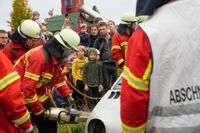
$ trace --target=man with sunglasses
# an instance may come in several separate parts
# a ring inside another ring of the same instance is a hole
[[[16,62],[15,67],[19,74],[22,78],[22,91],[25,98],[25,102],[30,109],[32,113],[32,117],[33,121],[41,133],[57,133],[57,121],[50,121],[45,118],[45,110],[46,110],[53,106],[49,98],[51,90],[54,89],[60,93],[66,102],[70,104],[73,100],[70,90],[66,83],[66,61],[69,55],[76,51],[78,51],[77,47],[80,42],[80,38],[77,33],[70,29],[64,29],[49,40],[47,42],[44,46],[40,46],[32,49],[25,54]]]

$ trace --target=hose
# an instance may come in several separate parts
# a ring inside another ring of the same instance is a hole
[[[49,97],[51,102],[56,109],[57,107],[57,106],[55,102],[51,93],[50,89],[48,89]]]
[[[80,91],[73,85],[67,80],[66,79],[66,83],[77,92],[81,95],[89,99],[98,100],[102,98],[100,97],[92,97],[85,94]]]

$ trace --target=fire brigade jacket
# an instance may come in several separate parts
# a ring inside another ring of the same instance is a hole
[[[125,34],[121,35],[117,32],[116,31],[112,38],[112,57],[115,61],[116,59],[116,62],[117,66],[118,66],[123,63],[124,63],[125,59],[125,57],[128,45],[129,36]]]
[[[49,90],[54,89],[52,88],[56,89],[63,97],[69,96],[70,90],[65,81],[66,79],[66,65],[63,61],[63,63],[58,63],[58,61],[41,46],[35,48],[30,50],[25,54],[16,62],[15,67],[18,72],[22,78],[22,90],[24,94],[25,98],[25,102],[30,106],[32,112],[36,115],[37,115],[43,112],[43,106],[42,104],[46,102],[48,100],[49,96]]]
[[[14,69],[12,64],[11,63],[3,53],[4,52],[0,51],[0,99],[0,132],[3,133],[20,133],[19,127],[23,129],[28,129],[31,125],[30,116],[29,112],[26,108],[23,97],[20,90],[21,86],[21,82],[20,77]]]
[[[147,21],[140,25],[142,29],[136,30],[135,34],[130,38],[129,43],[130,43],[128,51],[127,61],[125,64],[124,78],[122,83],[121,98],[121,115],[123,126],[123,131],[130,133],[175,133],[199,133],[200,119],[199,121],[200,92],[199,94],[200,86],[200,67],[199,56],[200,58],[199,48],[200,40],[198,36],[200,31],[199,23],[200,17],[195,13],[200,11],[199,7],[200,1],[196,0],[192,1],[188,0],[182,0],[164,6],[157,10],[153,16]],[[151,63],[151,53],[153,58],[153,63]],[[150,48],[150,44],[152,52],[149,52]],[[149,78],[151,79],[149,84]]]

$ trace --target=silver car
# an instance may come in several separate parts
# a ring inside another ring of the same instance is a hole
[[[120,116],[120,98],[121,80],[121,75],[113,85],[111,89],[105,94],[95,107],[91,113],[88,119],[86,124],[85,133],[120,133],[122,132]]]

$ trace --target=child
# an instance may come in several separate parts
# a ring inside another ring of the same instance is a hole
[[[87,25],[84,23],[80,25],[80,31],[79,35],[81,40],[80,42],[83,46],[88,47],[90,46],[90,37],[88,33],[87,32]]]
[[[85,54],[85,47],[80,45],[78,48],[79,50],[77,54],[77,56],[74,60],[72,66],[72,74],[74,82],[74,84],[77,88],[77,89],[83,93],[84,91],[83,75],[83,68],[84,64],[88,61],[88,58],[84,56]],[[73,96],[77,103],[84,103],[83,96],[78,93],[75,91],[73,91]]]
[[[88,62],[84,65],[83,74],[83,79],[85,86],[85,88],[84,88],[88,95],[92,97],[100,97],[100,95],[103,90],[103,85],[102,87],[103,81],[102,65],[97,61],[97,50],[94,48],[90,48],[88,52],[88,54],[89,62]],[[88,105],[90,110],[92,110],[95,105],[96,105],[98,101],[96,100],[92,100],[88,99]]]

